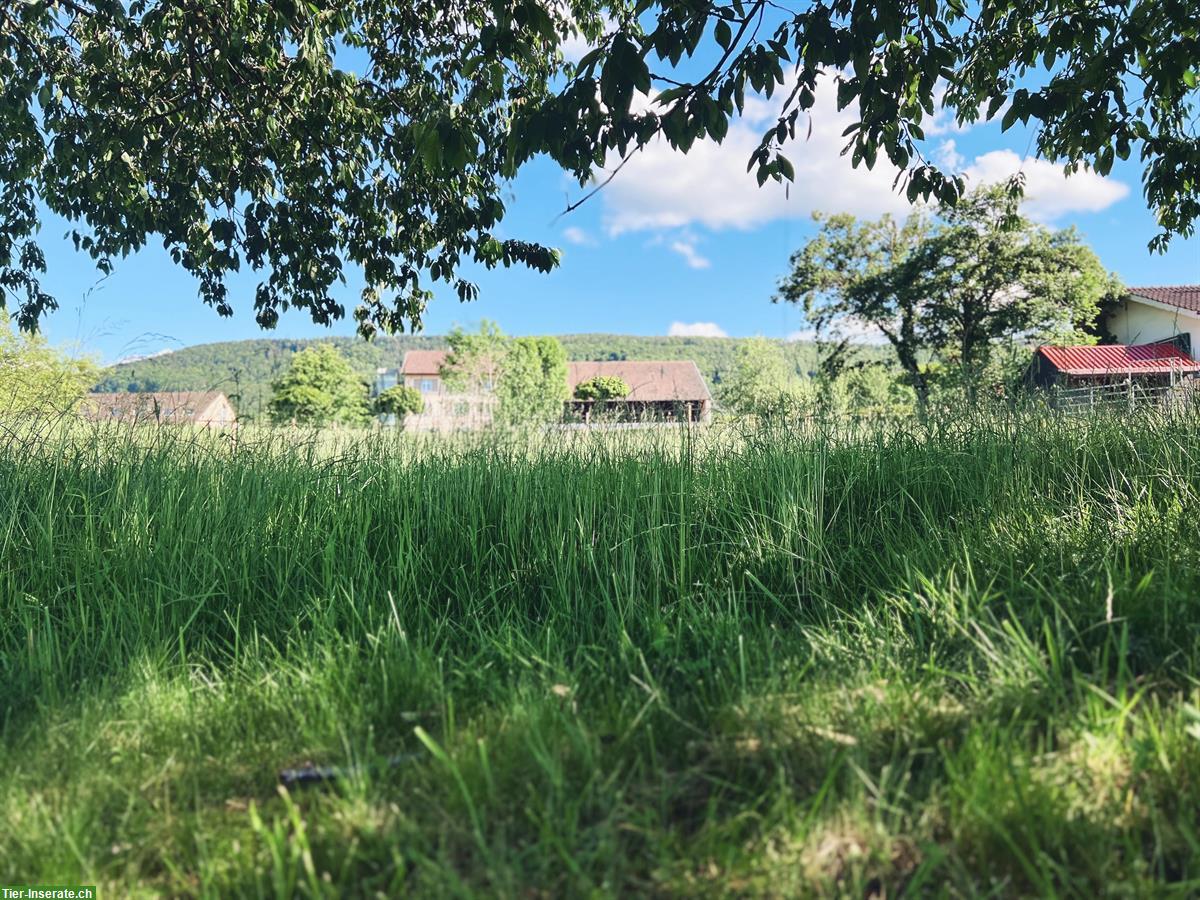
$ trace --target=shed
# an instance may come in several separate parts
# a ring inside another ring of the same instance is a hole
[[[1161,395],[1200,372],[1200,365],[1172,339],[1156,343],[1136,345],[1042,346],[1036,351],[1028,373],[1030,382],[1038,387],[1055,389],[1061,399],[1092,404],[1105,401],[1132,400],[1140,396]]]

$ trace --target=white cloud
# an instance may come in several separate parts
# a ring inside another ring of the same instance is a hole
[[[965,159],[962,154],[958,152],[955,140],[948,139],[941,142],[934,154],[934,162],[944,170],[951,172],[959,172],[965,163]]]
[[[569,226],[563,230],[563,237],[570,243],[582,246],[590,246],[596,243],[590,234],[583,229],[575,226]]]
[[[811,113],[812,131],[807,141],[808,121],[803,115],[797,124],[798,139],[784,148],[795,169],[795,181],[790,186],[769,181],[760,188],[746,165],[787,92],[786,84],[772,100],[748,96],[744,116],[732,122],[723,144],[699,140],[685,156],[660,139],[650,142],[601,192],[605,228],[612,235],[641,230],[658,230],[702,225],[710,229],[751,229],[773,220],[809,217],[814,211],[841,212],[872,218],[888,213],[905,216],[911,208],[903,194],[904,182],[893,188],[897,171],[882,154],[874,169],[852,168],[849,157],[841,155],[846,127],[857,119],[853,109],[837,111],[832,83],[824,83]],[[1059,168],[1042,161],[1026,161],[1028,214],[1043,220],[1071,211],[1097,211],[1123,198],[1129,189],[1122,183],[1084,171],[1068,180]],[[973,184],[1001,180],[1016,170],[1019,157],[1007,150],[990,151],[972,160],[963,157],[952,139],[933,149],[933,155],[958,165],[946,166],[971,176]],[[935,126],[935,133],[966,130],[947,126]]]
[[[674,337],[727,337],[727,333],[714,322],[701,322],[687,323],[676,321],[669,326],[667,335]]]
[[[683,257],[689,267],[695,269],[705,269],[710,267],[711,262],[697,251],[694,239],[686,238],[673,240],[669,246],[672,251]]]
[[[578,63],[594,46],[583,35],[576,31],[560,43],[560,47],[566,61]]]
[[[712,229],[749,229],[775,219],[808,216],[815,210],[845,211],[864,216],[876,216],[886,212],[904,213],[908,207],[904,197],[891,190],[896,171],[881,162],[873,171],[852,169],[848,159],[839,155],[845,140],[841,134],[854,117],[849,111],[837,112],[830,90],[817,97],[811,140],[794,142],[787,152],[795,168],[795,183],[789,187],[770,180],[760,188],[753,174],[746,171],[748,161],[780,102],[747,97],[746,115],[732,123],[722,144],[699,140],[686,155],[674,151],[664,140],[653,140],[623,170],[601,193],[605,204],[605,225],[611,234],[648,229],[658,229],[700,224]],[[802,121],[797,130],[805,134],[808,124]]]
[[[1025,175],[1025,199],[1022,210],[1031,218],[1043,222],[1052,221],[1068,213],[1095,212],[1102,210],[1123,199],[1129,192],[1129,186],[1091,171],[1080,171],[1070,176],[1065,175],[1062,167],[1043,159],[1031,158],[1023,159],[1011,150],[994,150],[977,157],[965,171],[971,185],[977,185],[1004,181],[1020,170]]]

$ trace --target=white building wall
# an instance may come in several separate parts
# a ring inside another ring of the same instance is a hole
[[[1191,348],[1194,358],[1200,351],[1200,315],[1162,305],[1145,303],[1130,297],[1108,318],[1107,327],[1120,344],[1145,344],[1167,339],[1186,333],[1191,335]]]

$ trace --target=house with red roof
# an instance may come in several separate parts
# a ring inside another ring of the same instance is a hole
[[[599,377],[616,377],[628,384],[630,389],[626,397],[615,400],[599,401],[570,400],[569,404],[575,417],[590,422],[595,412],[603,412],[623,420],[635,420],[703,422],[711,417],[712,398],[704,379],[695,363],[691,360],[647,361],[620,360],[616,361],[578,361],[568,363],[568,381],[569,395],[574,398],[576,388],[580,383]]]
[[[237,423],[236,413],[226,394],[219,392],[203,392],[180,391],[176,392],[136,392],[90,393],[79,403],[78,412],[82,417],[93,421],[129,424],[190,425],[214,428],[234,427]]]
[[[1130,288],[1124,298],[1107,315],[1104,323],[1107,330],[1119,344],[1140,345],[1172,340],[1186,353],[1194,357],[1200,352],[1200,285],[1183,285],[1179,286]]]
[[[1028,372],[1029,381],[1040,387],[1054,387],[1061,398],[1089,403],[1116,400],[1132,402],[1140,397],[1160,397],[1183,385],[1192,386],[1200,368],[1193,351],[1200,348],[1200,285],[1167,287],[1131,288],[1115,307],[1106,312],[1103,323],[1105,330],[1118,342],[1089,346],[1042,346],[1036,350]]]

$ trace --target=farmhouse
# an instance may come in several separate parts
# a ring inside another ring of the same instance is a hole
[[[1090,346],[1039,347],[1027,372],[1029,382],[1041,388],[1055,388],[1058,400],[1065,405],[1092,405],[1099,402],[1132,402],[1139,399],[1163,398],[1182,386],[1191,387],[1200,368],[1192,353],[1200,346],[1200,285],[1188,286],[1133,288],[1114,306],[1104,313],[1102,324],[1113,343]]]
[[[493,420],[496,401],[490,381],[485,380],[476,391],[449,391],[441,372],[447,355],[447,351],[414,350],[406,353],[400,369],[378,368],[373,393],[377,394],[389,388],[402,383],[419,391],[425,404],[421,413],[405,416],[405,427],[416,431],[439,431],[475,430],[487,427]]]
[[[1151,344],[1056,347],[1048,346],[1039,347],[1030,366],[1029,377],[1036,386],[1055,389],[1057,402],[1066,406],[1093,406],[1099,403],[1125,403],[1166,398],[1171,392],[1190,382],[1200,370],[1200,365],[1171,340]]]
[[[567,400],[563,413],[589,422],[594,413],[602,409],[606,416],[624,420],[679,419],[686,421],[706,421],[711,415],[712,397],[694,361],[598,361],[568,363],[567,388],[570,397],[579,383],[598,376],[615,376],[628,383],[631,392],[624,398],[600,402]],[[378,369],[374,389],[376,394],[400,383],[416,388],[422,395],[426,407],[421,414],[406,417],[405,426],[416,430],[451,431],[487,427],[493,420],[496,402],[491,379],[484,378],[478,390],[468,393],[448,390],[441,372],[447,352],[419,350],[407,352],[400,369]]]
[[[155,424],[194,425],[208,427],[227,427],[236,425],[236,414],[226,395],[220,392],[123,392],[119,393],[90,393],[80,403],[79,414],[92,421],[120,422],[127,424]]]
[[[1119,304],[1107,314],[1104,324],[1106,329],[1118,343],[1128,345],[1148,344],[1174,339],[1182,351],[1192,357],[1200,350],[1200,285],[1182,285],[1184,286],[1131,288]]]

